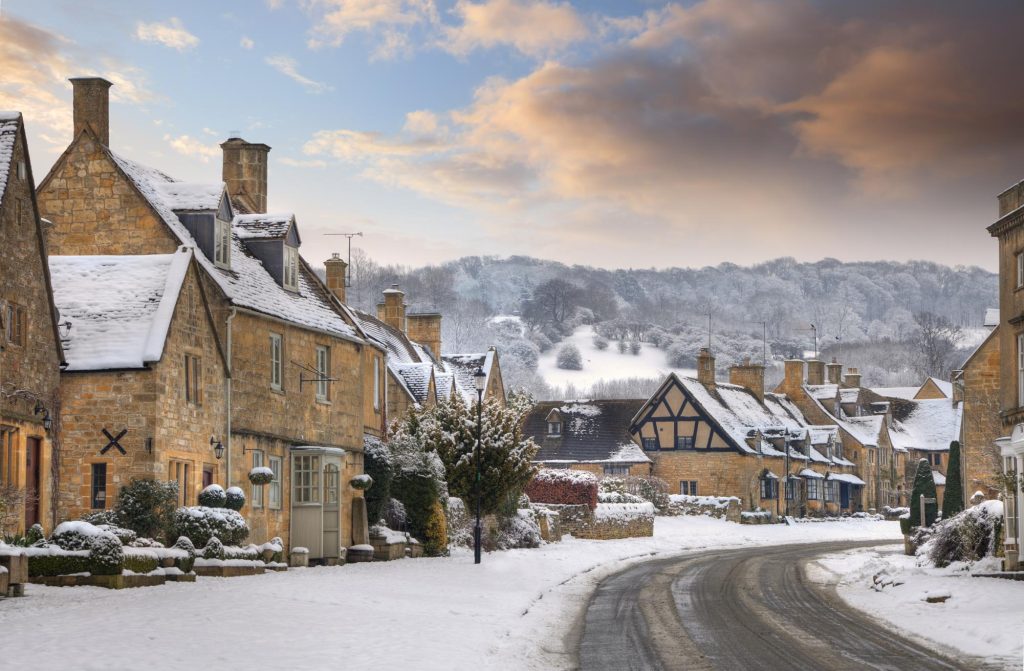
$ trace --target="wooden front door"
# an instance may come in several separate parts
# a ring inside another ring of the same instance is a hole
[[[39,438],[29,437],[26,442],[26,492],[25,515],[25,530],[40,521],[39,516],[40,507],[39,494],[41,475],[40,467],[41,451],[41,442]]]

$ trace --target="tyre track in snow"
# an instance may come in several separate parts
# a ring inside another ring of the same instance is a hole
[[[831,589],[815,585],[806,579],[804,565],[819,555],[886,543],[871,541],[818,543],[715,551],[646,562],[609,576],[599,584],[584,613],[578,655],[579,667],[586,671],[649,671],[663,670],[732,671],[785,669],[799,671],[850,671],[868,669],[883,671],[951,671],[987,668],[983,662],[973,659],[955,658],[904,637],[876,621],[845,605]]]

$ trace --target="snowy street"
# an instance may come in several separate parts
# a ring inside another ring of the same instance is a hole
[[[597,584],[607,576],[637,562],[700,550],[832,541],[872,540],[897,542],[900,537],[897,523],[859,520],[794,525],[743,525],[702,517],[658,518],[654,537],[612,541],[567,540],[535,549],[485,554],[481,566],[473,566],[471,552],[451,557],[292,570],[286,573],[224,579],[202,578],[196,583],[117,591],[86,587],[56,588],[28,585],[26,598],[0,601],[0,630],[20,643],[5,652],[5,662],[32,664],[33,669],[140,669],[173,669],[214,666],[321,669],[370,665],[384,658],[419,669],[568,669],[576,663],[572,630]]]

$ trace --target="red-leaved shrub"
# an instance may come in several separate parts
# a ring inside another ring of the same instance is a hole
[[[553,504],[586,505],[592,510],[596,508],[598,497],[598,479],[593,474],[584,471],[570,470],[542,469],[534,477],[526,488],[526,494],[532,502]]]

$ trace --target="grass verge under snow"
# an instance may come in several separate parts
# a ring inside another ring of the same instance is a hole
[[[703,549],[806,542],[873,539],[898,541],[901,537],[897,523],[857,520],[805,525],[740,525],[708,517],[656,518],[654,537],[613,541],[568,540],[534,549],[485,554],[481,566],[473,566],[471,553],[461,552],[452,557],[293,570],[280,574],[224,579],[202,578],[196,583],[117,591],[89,587],[57,588],[28,585],[26,598],[0,601],[0,630],[12,644],[4,654],[4,662],[36,669],[95,669],[268,668],[338,669],[400,663],[416,669],[570,669],[574,651],[566,649],[566,636],[597,583],[607,575],[641,560]]]
[[[903,555],[901,547],[888,550],[862,549],[827,556],[811,565],[810,578],[828,583],[837,583],[837,592],[846,603],[876,618],[889,622],[894,628],[910,638],[929,641],[934,646],[981,657],[1006,668],[1020,668],[1024,635],[1024,583],[1002,579],[973,577],[962,562],[942,569],[917,566],[917,558]],[[942,603],[927,603],[929,597],[949,597]],[[975,565],[974,572],[984,571],[982,562],[994,562],[989,558]],[[991,564],[987,569],[998,570],[998,564]]]

